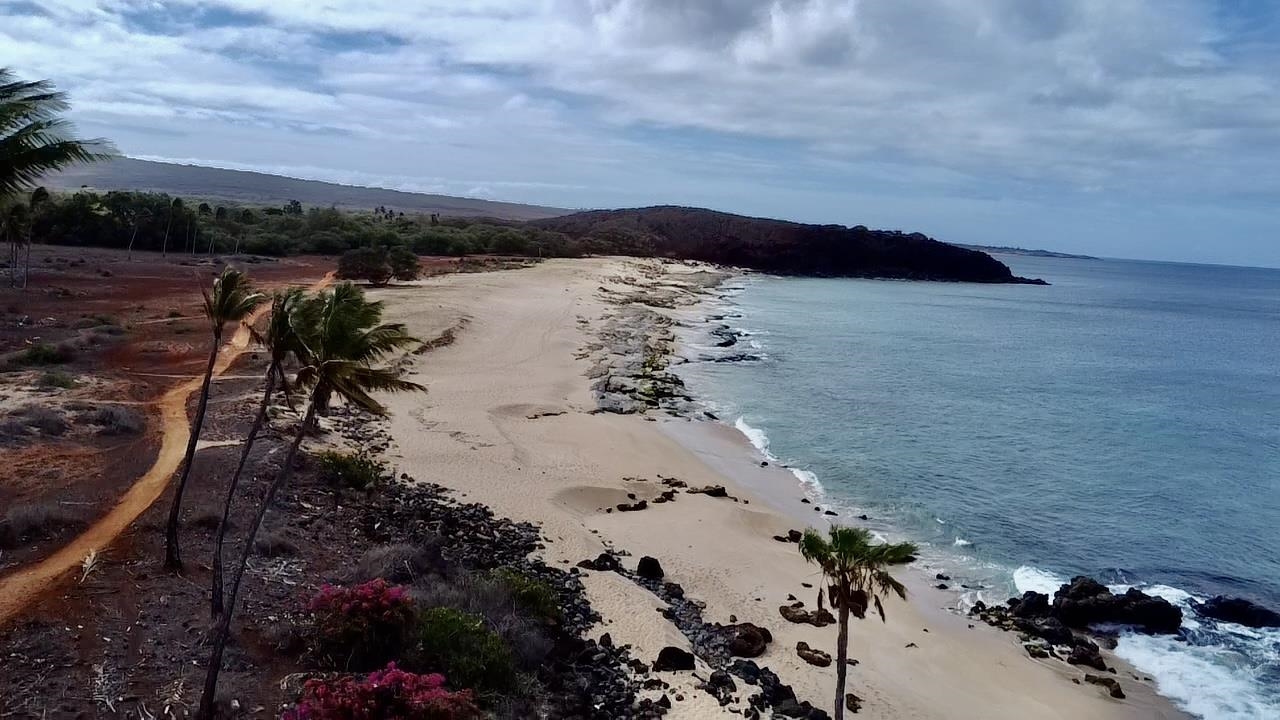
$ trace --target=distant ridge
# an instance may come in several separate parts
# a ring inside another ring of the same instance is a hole
[[[74,167],[46,176],[41,182],[50,189],[73,190],[86,186],[96,190],[127,190],[156,192],[228,203],[277,206],[296,199],[305,205],[366,210],[381,206],[408,213],[437,213],[458,217],[487,217],[518,221],[555,217],[570,212],[564,209],[487,200],[356,186],[286,177],[264,173],[149,161],[130,158],[119,158],[110,161]]]
[[[589,211],[529,222],[533,226],[565,234],[595,252],[698,260],[786,275],[1000,283],[1047,284],[1043,280],[1014,277],[1009,267],[983,252],[940,242],[923,234],[869,229],[864,226],[816,225],[744,216],[698,208],[659,206],[645,208]]]
[[[1070,259],[1095,260],[1101,259],[1094,256],[1066,253],[1041,249],[1031,249],[1016,247],[957,244],[961,247],[990,253],[1039,257]]]

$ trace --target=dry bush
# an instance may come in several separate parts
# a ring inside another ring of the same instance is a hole
[[[69,426],[65,418],[61,412],[51,407],[38,405],[29,405],[21,409],[16,413],[16,417],[29,428],[35,429],[48,436],[60,436],[66,433]]]
[[[297,554],[298,549],[295,543],[281,533],[269,531],[259,533],[254,543],[254,551],[256,555],[270,558],[283,557],[290,557]]]
[[[438,543],[433,540],[417,544],[403,543],[377,546],[367,550],[349,573],[348,581],[354,583],[364,582],[377,578],[382,578],[394,583],[410,583],[422,578],[446,573],[447,563],[442,556]]]
[[[145,420],[139,413],[129,407],[111,405],[97,408],[78,419],[90,425],[99,426],[99,434],[112,436],[141,433],[145,426]]]
[[[83,512],[56,503],[43,503],[16,506],[8,510],[0,520],[0,548],[13,548],[27,540],[46,537],[59,530],[82,527],[86,524]]]

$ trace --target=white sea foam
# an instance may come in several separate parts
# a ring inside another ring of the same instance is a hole
[[[824,489],[816,474],[810,471],[792,467],[788,470],[804,485],[818,492],[822,492]]]
[[[1013,580],[1018,592],[1023,593],[1030,591],[1046,594],[1052,596],[1067,580],[1050,572],[1032,566],[1022,565],[1013,572]]]
[[[1214,645],[1194,645],[1179,641],[1174,637],[1133,633],[1121,636],[1116,651],[1117,655],[1156,680],[1158,690],[1192,714],[1210,720],[1254,720],[1280,717],[1280,701],[1263,697],[1259,692],[1261,684],[1235,652],[1224,646]]]
[[[769,459],[776,459],[769,453],[769,439],[763,430],[752,426],[747,423],[744,418],[740,417],[734,422],[734,427],[745,436],[754,447]]]
[[[953,545],[956,547],[967,547],[973,545],[972,541],[967,540],[958,536],[954,540]]]

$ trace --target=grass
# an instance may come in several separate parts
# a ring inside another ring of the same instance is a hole
[[[321,479],[335,489],[349,488],[359,490],[369,489],[380,484],[388,473],[386,463],[363,451],[348,453],[333,451],[322,451],[316,455]]]
[[[141,415],[132,409],[120,406],[107,406],[100,407],[81,418],[89,424],[99,426],[99,434],[109,436],[136,434],[142,432],[145,426],[145,421]]]

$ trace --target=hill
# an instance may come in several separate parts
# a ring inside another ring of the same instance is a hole
[[[946,244],[919,233],[871,230],[863,226],[813,225],[770,219],[748,217],[697,208],[660,206],[636,209],[591,211],[532,221],[528,225],[564,234],[596,252],[699,260],[789,275],[1040,284],[1044,281],[1015,277],[1007,266],[982,252]]]
[[[1099,260],[1094,256],[1059,252],[1041,249],[1031,249],[1018,247],[1002,246],[970,245],[959,244],[959,246],[988,253],[1066,259]]]
[[[263,173],[148,161],[129,158],[119,158],[110,161],[73,167],[47,176],[41,180],[49,189],[74,190],[86,186],[96,190],[127,190],[169,193],[173,195],[239,204],[279,206],[296,199],[305,205],[357,210],[367,210],[380,206],[408,213],[436,213],[458,217],[488,217],[519,221],[562,215],[570,211],[557,208],[430,194],[416,193],[299,179]]]

